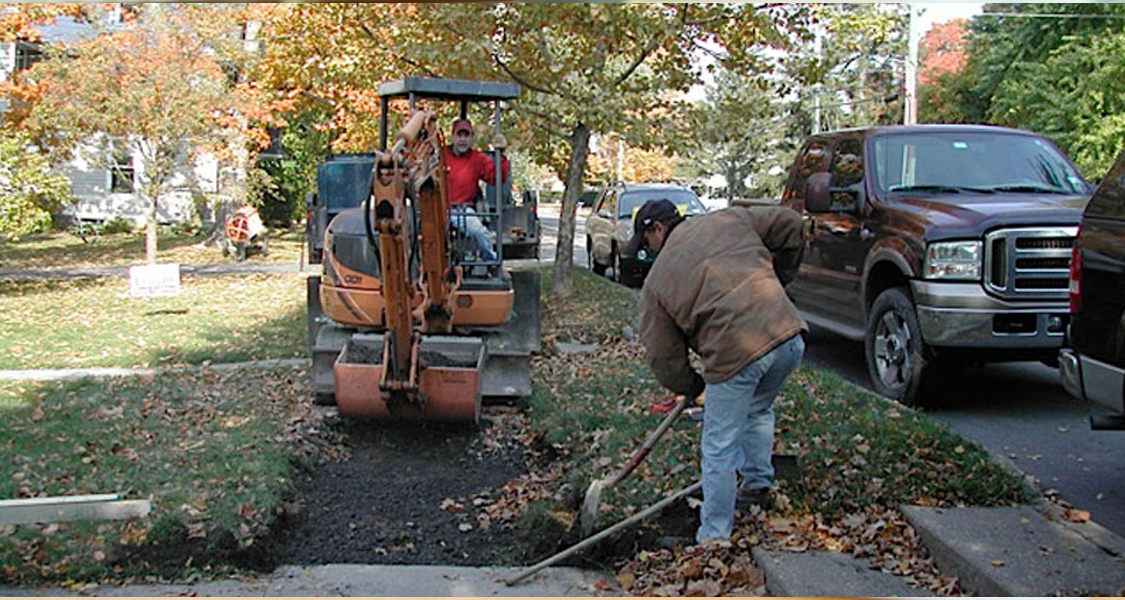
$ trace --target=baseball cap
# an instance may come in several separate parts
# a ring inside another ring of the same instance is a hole
[[[645,246],[644,232],[657,222],[668,222],[680,217],[680,213],[674,204],[667,199],[647,200],[635,214],[633,222],[634,232],[625,247],[625,255],[635,256],[638,250]]]
[[[452,128],[452,132],[455,136],[459,132],[463,130],[467,131],[472,133],[473,128],[472,124],[469,120],[465,119],[459,119],[453,123]]]

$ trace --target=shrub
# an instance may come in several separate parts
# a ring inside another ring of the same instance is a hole
[[[48,229],[52,224],[52,214],[65,204],[73,201],[69,179],[53,171],[48,161],[30,142],[27,137],[7,130],[0,130],[0,239],[14,240],[24,235]]]
[[[119,216],[110,220],[100,227],[100,232],[104,234],[131,233],[135,230],[135,225],[132,221]]]

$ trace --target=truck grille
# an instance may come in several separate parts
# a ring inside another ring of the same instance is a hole
[[[1024,299],[1067,300],[1070,250],[1077,234],[1077,227],[1057,227],[1053,228],[1004,229],[991,232],[985,235],[985,289],[1002,298],[1015,300]]]

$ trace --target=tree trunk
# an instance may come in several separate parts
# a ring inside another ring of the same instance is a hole
[[[146,258],[147,264],[152,265],[156,264],[157,260],[157,217],[158,195],[154,194],[150,204],[147,217],[145,242]]]
[[[556,297],[568,296],[572,288],[571,277],[571,269],[573,265],[573,245],[576,227],[576,210],[589,150],[590,128],[580,123],[574,129],[570,137],[572,151],[565,183],[565,190],[560,215],[556,253],[554,263],[554,283],[553,292]]]

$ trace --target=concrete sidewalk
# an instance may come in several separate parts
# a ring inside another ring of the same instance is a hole
[[[180,265],[181,275],[202,276],[212,276],[261,273],[268,274],[299,273],[320,273],[319,265],[308,265],[297,262],[285,262],[281,263],[220,263],[201,265]],[[129,266],[114,267],[64,268],[42,269],[0,269],[0,280],[16,281],[121,278],[128,277]]]
[[[78,589],[50,588],[14,588],[0,586],[0,596],[85,596],[144,597],[165,596],[266,597],[361,596],[436,597],[548,597],[620,595],[613,576],[570,568],[546,568],[518,585],[508,587],[503,580],[520,572],[517,568],[418,566],[325,565],[313,567],[282,567],[270,575],[255,580],[241,581],[230,580],[190,585],[132,585],[119,587],[97,586]]]

